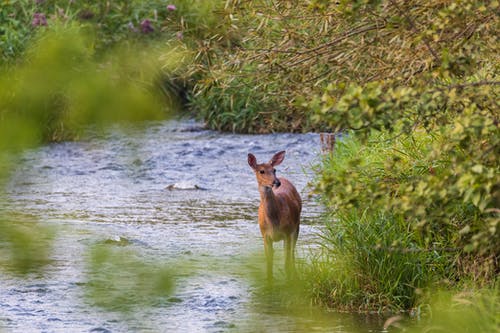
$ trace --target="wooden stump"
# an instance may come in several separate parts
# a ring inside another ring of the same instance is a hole
[[[320,138],[321,150],[323,154],[326,154],[331,153],[334,151],[335,141],[335,134],[333,133],[320,133]]]

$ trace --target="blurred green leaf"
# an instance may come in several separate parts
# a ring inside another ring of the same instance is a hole
[[[152,306],[167,299],[172,294],[174,287],[174,266],[157,262],[148,262],[132,251],[107,245],[98,245],[91,248],[88,267],[86,293],[89,301],[94,304],[110,311],[129,312],[145,306]]]
[[[26,274],[34,272],[43,272],[43,268],[52,261],[50,257],[52,247],[52,242],[54,235],[54,230],[42,225],[37,221],[31,217],[10,213],[12,214],[0,216],[0,268],[19,274]]]

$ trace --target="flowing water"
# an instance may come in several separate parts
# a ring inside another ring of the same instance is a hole
[[[278,174],[292,180],[304,199],[301,229],[297,249],[298,257],[304,259],[314,250],[319,239],[321,207],[309,195],[308,183],[314,177],[311,168],[319,156],[319,137],[315,134],[236,135],[203,130],[192,121],[168,121],[132,129],[115,129],[83,141],[50,145],[25,153],[7,189],[11,209],[35,216],[44,224],[52,226],[56,231],[51,262],[42,274],[19,277],[8,274],[0,275],[0,332],[321,332],[381,332],[383,323],[382,318],[323,312],[310,306],[291,310],[272,297],[259,297],[262,275],[250,273],[263,267],[263,246],[256,218],[259,196],[254,175],[247,163],[247,152],[255,153],[259,162],[266,161],[278,150],[287,150],[285,161],[278,169]],[[97,307],[85,295],[89,248],[95,243],[109,242],[112,246],[136,251],[142,260],[189,262],[190,273],[177,276],[172,296],[165,302],[123,313]],[[275,262],[277,275],[283,272],[283,251],[278,243]]]

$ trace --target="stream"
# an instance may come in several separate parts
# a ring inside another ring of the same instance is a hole
[[[278,168],[278,176],[284,176],[295,184],[304,201],[297,253],[299,260],[304,260],[319,246],[322,208],[309,194],[308,184],[314,177],[311,167],[318,162],[320,146],[318,134],[285,134],[251,135],[225,134],[202,129],[199,123],[188,120],[170,120],[125,129],[114,128],[81,141],[47,145],[24,153],[7,188],[8,209],[32,216],[56,230],[50,263],[41,274],[33,274],[22,277],[1,273],[0,278],[0,332],[348,332],[383,332],[383,319],[377,316],[326,312],[311,306],[290,310],[273,297],[258,297],[264,281],[261,275],[251,273],[264,268],[263,245],[257,222],[259,198],[255,177],[247,162],[247,152],[255,154],[259,162],[268,161],[276,151],[287,150],[285,160]],[[95,306],[85,295],[85,287],[89,247],[105,241],[112,247],[133,251],[145,261],[188,262],[190,273],[176,276],[174,289],[167,301],[126,313],[117,312]],[[275,266],[279,277],[283,270],[283,252],[281,244],[275,244],[276,251]]]

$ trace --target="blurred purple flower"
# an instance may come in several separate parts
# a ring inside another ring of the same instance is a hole
[[[33,17],[32,24],[33,27],[42,26],[47,26],[47,22],[46,17],[44,13],[34,13]]]
[[[151,33],[154,32],[154,29],[150,21],[151,20],[146,19],[142,21],[140,25],[141,27],[141,32],[145,34]]]
[[[184,39],[183,38],[183,33],[182,31],[178,31],[176,34],[176,37],[180,40]]]
[[[177,9],[175,5],[171,4],[167,5],[167,10],[170,11],[175,11]]]

